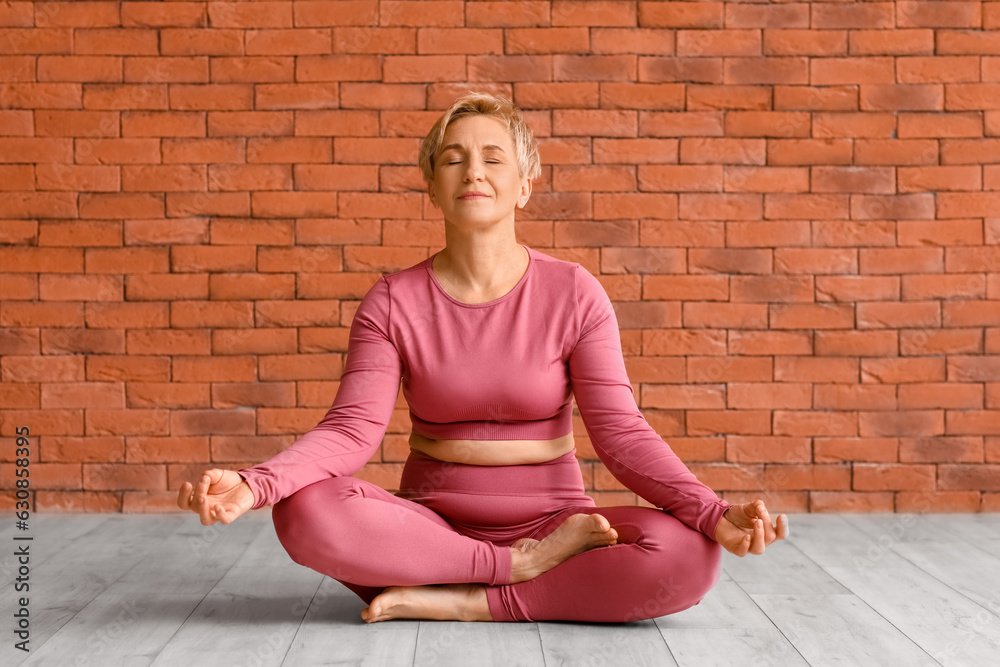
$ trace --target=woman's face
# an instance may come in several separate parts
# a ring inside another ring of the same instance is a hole
[[[531,180],[520,178],[512,137],[500,121],[485,115],[466,115],[449,124],[435,158],[433,179],[428,186],[428,192],[433,204],[442,210],[445,219],[451,222],[481,225],[492,224],[509,219],[513,221],[515,207],[522,208],[528,200],[531,190]]]

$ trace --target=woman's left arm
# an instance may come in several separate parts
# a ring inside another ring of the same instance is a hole
[[[690,527],[699,531],[735,553],[742,549],[746,532],[742,524],[734,521],[744,519],[743,506],[733,506],[719,497],[696,477],[652,428],[638,409],[624,363],[617,319],[609,298],[598,280],[585,269],[578,266],[576,277],[579,337],[569,359],[569,370],[575,399],[591,442],[600,459],[616,478],[645,500],[667,511]],[[752,524],[745,553],[763,548],[754,537]]]

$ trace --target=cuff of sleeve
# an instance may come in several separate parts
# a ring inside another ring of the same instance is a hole
[[[704,534],[714,541],[716,529],[725,512],[732,505],[724,499],[720,498],[710,506],[710,510],[706,513],[704,521],[700,529]]]
[[[250,509],[252,510],[259,509],[266,505],[264,492],[257,478],[259,475],[250,469],[242,469],[237,472],[247,483],[254,497],[254,503]]]

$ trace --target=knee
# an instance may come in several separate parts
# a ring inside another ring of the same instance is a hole
[[[340,533],[333,524],[342,513],[338,512],[337,503],[355,493],[355,479],[350,477],[338,477],[324,480],[305,487],[276,503],[272,509],[272,521],[279,541],[292,560],[305,566],[315,551],[329,549],[327,536]]]

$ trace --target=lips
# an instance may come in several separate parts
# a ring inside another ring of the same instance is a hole
[[[488,195],[480,192],[470,192],[464,194],[459,197],[461,199],[473,199],[488,198]]]

